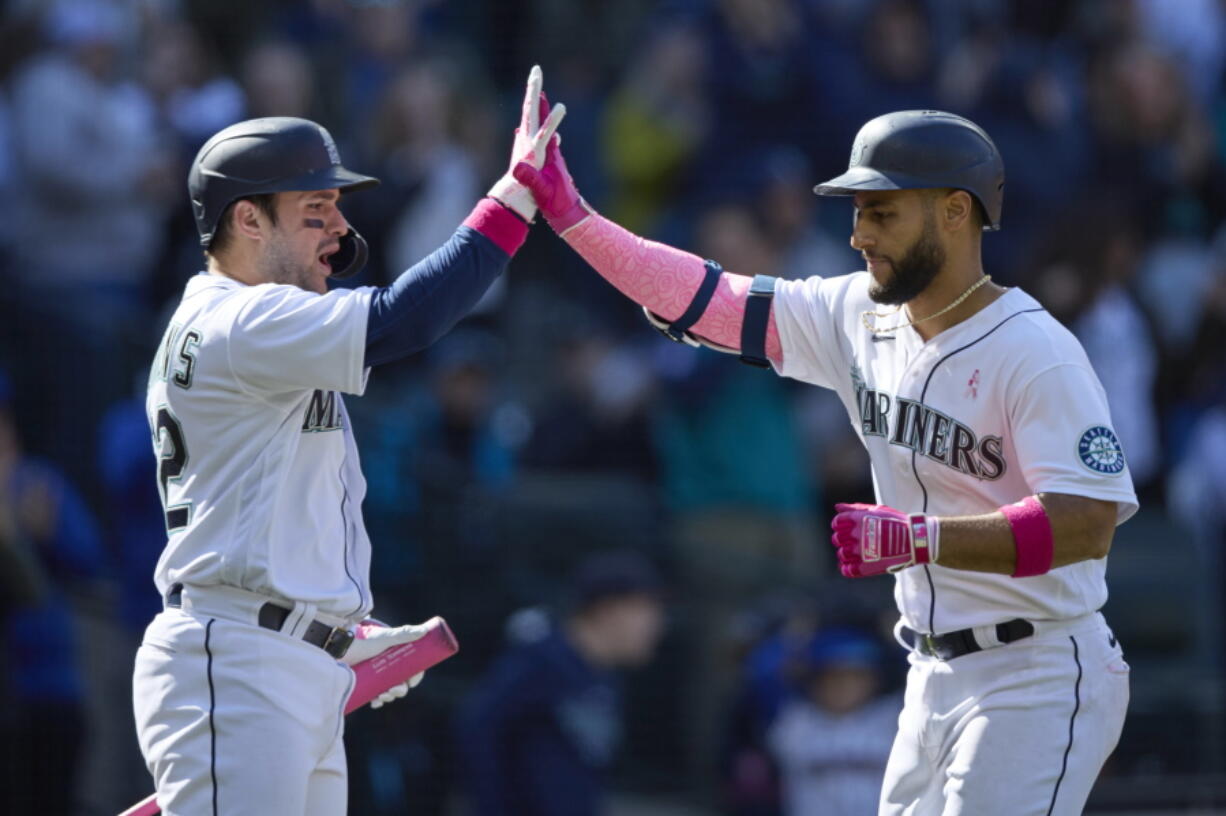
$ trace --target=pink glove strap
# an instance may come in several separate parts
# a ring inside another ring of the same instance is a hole
[[[935,563],[937,553],[936,546],[937,526],[935,517],[929,517],[923,514],[912,514],[908,520],[911,532],[911,539],[917,564]]]
[[[593,212],[582,198],[578,198],[566,211],[558,213],[544,213],[546,220],[557,235],[565,239],[568,232],[591,216]]]
[[[465,220],[463,224],[483,234],[509,255],[514,255],[527,238],[528,226],[519,216],[499,202],[491,198],[483,198]]]
[[[1033,496],[1029,496],[1019,502],[999,508],[1010,524],[1016,547],[1016,563],[1013,577],[1027,577],[1045,574],[1051,569],[1054,553],[1053,535],[1049,518],[1040,502]]]

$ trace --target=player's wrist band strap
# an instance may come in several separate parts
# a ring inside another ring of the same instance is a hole
[[[915,555],[915,563],[922,564],[936,564],[939,552],[939,522],[937,516],[928,516],[921,513],[909,515],[908,520],[913,548]]]
[[[669,323],[650,312],[648,314],[650,320],[664,335],[677,342],[687,343],[687,333],[705,312],[714,294],[723,271],[721,266],[713,260],[707,260],[704,264],[704,278],[686,310],[674,321]]]
[[[771,366],[765,350],[771,303],[778,278],[766,275],[758,275],[753,279],[748,293],[742,321],[739,358],[743,363],[764,368]],[[708,259],[704,264],[704,278],[689,305],[681,316],[671,323],[644,306],[643,311],[649,323],[669,339],[695,347],[705,346],[724,353],[739,354],[737,349],[723,346],[693,335],[689,330],[701,319],[714,295],[723,272],[722,267],[714,261]]]
[[[777,278],[769,275],[757,275],[753,280],[748,295],[745,307],[741,333],[741,350],[740,361],[746,364],[762,368],[768,368],[770,363],[765,350],[771,303],[774,297]]]

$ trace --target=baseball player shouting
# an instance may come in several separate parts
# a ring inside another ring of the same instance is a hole
[[[379,183],[343,168],[331,135],[314,122],[290,117],[243,121],[216,134],[202,147],[190,170],[189,188],[208,270],[189,281],[153,364],[146,396],[169,539],[154,576],[167,608],[149,625],[135,661],[134,706],[140,746],[155,782],[159,807],[170,816],[293,814],[335,816],[346,811],[347,781],[342,735],[343,709],[355,677],[349,666],[423,634],[419,626],[390,627],[354,642],[352,630],[374,607],[369,586],[371,550],[359,509],[366,489],[342,393],[362,394],[371,368],[428,347],[471,309],[523,242],[536,210],[530,194],[507,172],[446,243],[387,287],[328,291],[327,279],[355,274],[366,259],[366,244],[340,211],[341,196]],[[565,108],[547,109],[536,68],[532,69],[511,159],[538,167]],[[406,683],[382,695],[373,706],[405,694]]]
[[[963,118],[936,111],[902,111],[868,121],[854,140],[848,172],[814,189],[820,195],[854,197],[851,245],[863,254],[868,271],[792,282],[727,274],[716,263],[635,236],[593,212],[579,196],[555,145],[542,168],[520,163],[513,175],[531,189],[551,226],[616,288],[648,309],[650,320],[675,339],[740,353],[743,360],[837,392],[869,453],[879,505],[838,505],[833,539],[845,577],[895,574],[899,640],[911,651],[906,697],[880,796],[880,814],[993,814],[1080,814],[1100,768],[1119,738],[1128,699],[1128,667],[1099,610],[1106,599],[1105,568],[1114,528],[1138,507],[1101,386],[1075,338],[1024,291],[994,284],[981,268],[980,236],[1000,226],[1004,174],[1001,158],[985,131]]]

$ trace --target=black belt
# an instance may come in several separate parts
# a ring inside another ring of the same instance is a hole
[[[313,620],[307,627],[301,639],[310,644],[320,648],[339,661],[346,653],[354,638],[353,632],[342,627],[332,627],[318,620]],[[258,611],[257,622],[260,627],[280,632],[292,610],[268,601]],[[182,607],[182,584],[174,584],[166,597],[166,606],[176,608]]]
[[[964,655],[980,651],[984,648],[976,641],[972,629],[965,629],[937,635],[919,633],[903,626],[903,633],[909,635],[915,650],[923,654],[945,661],[951,660]],[[995,625],[996,638],[1004,645],[1032,636],[1035,631],[1034,625],[1029,621],[1022,619],[1015,619]]]

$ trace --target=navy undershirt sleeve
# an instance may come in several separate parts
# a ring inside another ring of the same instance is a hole
[[[367,329],[365,365],[369,367],[393,361],[429,347],[469,313],[496,278],[507,266],[511,257],[488,238],[470,227],[461,226],[448,241],[431,254],[402,273],[390,286],[379,289],[372,298]]]

